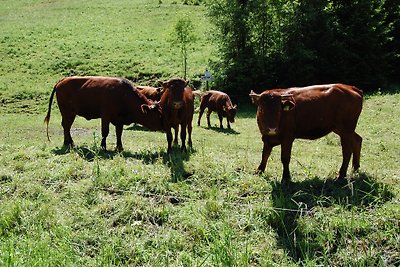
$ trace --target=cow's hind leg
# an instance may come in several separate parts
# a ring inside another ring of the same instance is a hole
[[[122,125],[117,125],[115,126],[116,132],[116,137],[117,141],[116,150],[119,151],[123,151],[122,139],[123,125],[121,124]]]
[[[293,141],[288,141],[290,142],[283,142],[281,145],[281,160],[283,167],[282,182],[289,182],[291,179],[289,167],[291,156],[291,152]]]
[[[352,165],[353,163],[353,168],[356,172],[359,169],[360,165],[360,158],[362,143],[362,137],[356,133],[354,132],[352,143],[352,148],[353,158]]]
[[[205,108],[206,107],[200,106],[199,114],[198,119],[198,126],[200,126],[200,124],[201,118],[204,112]]]
[[[213,111],[208,108],[207,112],[206,116],[207,114],[207,119],[208,127],[211,128],[210,117],[210,115],[212,112]]]
[[[75,114],[62,114],[62,124],[61,122],[64,132],[64,146],[67,146],[65,147],[71,146],[71,148],[74,144],[71,135],[70,130],[76,116]]]
[[[352,143],[353,139],[352,134],[347,133],[343,134],[343,132],[340,136],[341,143],[342,149],[342,154],[343,158],[342,163],[337,179],[340,180],[345,178],[346,176],[348,167],[352,153],[353,147]]]

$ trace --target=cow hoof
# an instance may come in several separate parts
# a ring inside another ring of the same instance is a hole
[[[256,175],[261,175],[264,171],[265,170],[257,169],[255,172]]]

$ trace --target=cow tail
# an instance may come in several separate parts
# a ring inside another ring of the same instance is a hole
[[[53,90],[50,97],[49,102],[48,111],[46,116],[44,120],[44,124],[45,122],[47,126],[46,129],[48,141],[50,141],[48,129],[49,122],[50,118],[51,108],[55,92],[56,92],[56,86],[54,86]]]

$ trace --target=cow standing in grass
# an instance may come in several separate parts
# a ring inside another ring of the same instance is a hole
[[[211,90],[204,93],[201,97],[200,109],[199,113],[198,122],[198,126],[200,126],[200,121],[205,109],[208,108],[207,113],[207,119],[208,127],[211,127],[210,119],[210,115],[213,111],[217,113],[219,118],[221,130],[223,127],[222,123],[223,117],[227,117],[227,125],[228,129],[231,129],[230,123],[234,123],[237,109],[237,105],[232,105],[232,102],[227,94],[219,91],[215,91]]]
[[[48,112],[44,122],[47,123],[47,135],[48,133],[48,125],[50,118],[51,107],[54,95],[56,94],[58,104],[62,117],[62,126],[64,130],[64,146],[73,146],[73,141],[70,132],[71,127],[77,115],[86,118],[87,120],[101,118],[101,130],[102,136],[101,147],[106,150],[106,139],[109,133],[109,124],[112,123],[116,128],[117,145],[116,150],[123,151],[122,138],[123,125],[128,125],[132,123],[138,123],[152,130],[163,130],[161,110],[158,105],[151,102],[133,86],[131,82],[123,78],[107,77],[95,77],[91,76],[83,77],[75,77],[64,78],[55,85],[50,97]]]
[[[171,153],[172,147],[172,137],[173,139],[171,128],[174,128],[175,134],[174,143],[178,144],[178,138],[177,138],[179,127],[180,125],[180,135],[182,143],[182,151],[186,151],[186,129],[188,136],[188,145],[192,147],[192,140],[191,136],[192,132],[192,122],[194,110],[194,96],[191,88],[187,86],[187,81],[177,78],[162,83],[164,91],[160,101],[160,105],[162,109],[163,122],[167,137],[168,147],[167,153]]]
[[[281,159],[283,166],[282,182],[290,181],[289,161],[290,163],[292,145],[295,138],[309,139],[316,139],[333,132],[339,135],[341,142],[343,161],[337,178],[341,180],[345,178],[351,156],[353,155],[353,166],[354,170],[358,170],[360,163],[360,155],[362,139],[355,131],[358,119],[362,109],[363,95],[362,91],[353,86],[341,84],[331,84],[327,85],[319,85],[300,88],[279,89],[267,90],[258,95],[251,90],[250,95],[252,100],[257,106],[257,121],[262,137],[263,145],[262,159],[257,171],[263,172],[266,167],[267,161],[274,146],[281,145]]]

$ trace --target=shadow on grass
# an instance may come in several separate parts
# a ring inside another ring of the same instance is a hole
[[[143,131],[144,132],[155,132],[157,131],[151,130],[139,124],[137,124],[133,123],[133,124],[123,130]]]
[[[281,247],[287,251],[289,256],[298,261],[315,258],[315,255],[324,250],[323,246],[301,230],[298,221],[302,216],[313,216],[316,207],[329,207],[335,205],[339,205],[348,210],[354,207],[376,207],[390,201],[394,196],[386,184],[377,182],[377,179],[365,173],[360,173],[356,179],[347,181],[339,182],[337,180],[329,179],[324,180],[318,177],[300,182],[294,182],[287,184],[282,184],[279,182],[271,182],[272,188],[272,200],[274,209],[275,209],[268,222],[276,231],[278,235],[278,242]]]
[[[193,172],[189,172],[185,170],[184,166],[184,162],[189,160],[191,154],[197,152],[192,148],[188,148],[186,152],[181,151],[181,148],[177,146],[173,146],[171,154],[169,154],[164,150],[154,150],[156,151],[145,150],[134,152],[134,153],[127,151],[120,152],[114,151],[103,150],[97,147],[91,148],[83,146],[76,147],[72,148],[63,146],[65,147],[53,149],[52,152],[56,155],[64,155],[69,153],[73,151],[79,155],[82,158],[89,162],[93,162],[96,158],[99,159],[113,159],[117,154],[125,158],[133,158],[141,161],[145,164],[154,164],[157,160],[162,158],[164,164],[170,168],[171,172],[171,181],[174,182],[182,181],[187,179],[194,174]]]
[[[197,126],[208,130],[211,130],[217,132],[231,135],[232,134],[236,135],[241,134],[233,129],[223,128],[222,128],[214,126],[211,127]]]
[[[181,151],[181,148],[176,146],[172,148],[172,153],[170,154],[165,153],[163,157],[163,163],[167,165],[170,168],[171,172],[171,181],[174,182],[184,181],[194,174],[193,172],[189,172],[185,170],[184,162],[189,160],[191,154],[196,152],[193,148],[189,148],[186,152]]]

